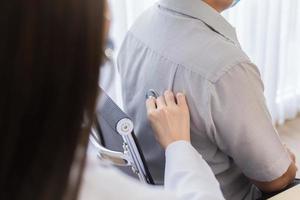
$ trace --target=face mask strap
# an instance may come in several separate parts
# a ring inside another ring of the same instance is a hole
[[[239,0],[234,0],[231,6],[232,7],[234,7],[236,5],[241,1]]]

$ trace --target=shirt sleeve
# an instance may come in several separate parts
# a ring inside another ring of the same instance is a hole
[[[201,155],[194,149],[190,143],[183,141],[178,141],[168,146],[166,150],[166,157],[165,180],[165,189],[168,191],[173,191],[179,199],[200,200],[204,199],[211,200],[223,200],[224,198],[220,189],[219,183],[217,181],[212,171],[208,165],[203,159]]]
[[[271,181],[277,179],[285,173],[291,163],[291,159],[282,143],[276,130],[272,123],[271,117],[267,108],[263,92],[263,85],[257,67],[251,63],[242,63],[227,71],[218,81],[210,84],[210,117],[212,133],[214,139],[220,149],[233,159],[246,176],[257,181]]]

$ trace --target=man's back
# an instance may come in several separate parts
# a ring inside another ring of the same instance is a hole
[[[249,89],[251,95],[258,97],[250,100],[258,101],[265,118],[269,118],[262,94],[258,94],[263,90],[258,71],[241,50],[235,34],[229,24],[222,24],[226,21],[222,18],[217,18],[210,25],[210,19],[200,20],[202,14],[188,7],[178,8],[162,1],[144,13],[130,30],[123,44],[118,57],[118,64],[122,80],[123,97],[125,110],[132,117],[135,124],[137,134],[150,169],[156,183],[163,183],[164,155],[163,151],[155,141],[148,122],[144,103],[146,94],[149,89],[154,89],[160,94],[167,89],[177,92],[184,92],[187,97],[191,113],[191,135],[192,143],[211,167],[221,185],[225,198],[232,199],[242,199],[251,198],[251,184],[244,174],[256,180],[261,178],[269,179],[270,175],[276,173],[271,170],[257,174],[254,168],[265,156],[260,159],[256,159],[253,164],[248,165],[248,160],[252,158],[256,150],[254,146],[260,143],[255,136],[248,138],[247,133],[255,130],[245,130],[245,136],[239,130],[249,128],[242,122],[240,126],[239,118],[243,117],[247,109],[240,110],[243,105],[233,107],[239,103],[235,95],[240,95],[247,99],[252,97],[245,96],[241,90]],[[282,159],[280,171],[287,167],[283,163],[287,162],[284,154],[278,150],[278,155]],[[277,137],[268,133],[267,137],[271,137],[271,142],[276,144],[280,142]],[[201,3],[200,11],[206,12],[206,7]],[[251,109],[256,109],[257,105],[249,105]],[[245,80],[252,83],[249,88]],[[254,117],[250,115],[246,120],[250,120]],[[246,152],[250,150],[250,155]]]

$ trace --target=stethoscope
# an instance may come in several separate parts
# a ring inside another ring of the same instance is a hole
[[[158,92],[153,89],[152,89],[148,90],[148,92],[146,94],[146,99],[148,99],[152,97],[156,98],[155,99],[159,97],[159,96]]]

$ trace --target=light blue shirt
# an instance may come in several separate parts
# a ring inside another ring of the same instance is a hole
[[[119,53],[118,60],[118,66],[122,79],[123,98],[125,110],[134,121],[139,141],[156,183],[163,183],[164,153],[155,140],[146,115],[145,100],[145,94],[151,88],[162,94],[166,89],[186,93],[191,114],[191,134],[192,144],[209,164],[220,184],[226,200],[253,199],[253,186],[248,178],[260,181],[272,181],[285,173],[291,163],[289,156],[278,135],[272,123],[265,101],[263,93],[263,85],[258,69],[241,49],[234,28],[217,12],[201,0],[161,0],[142,15],[129,31]]]

